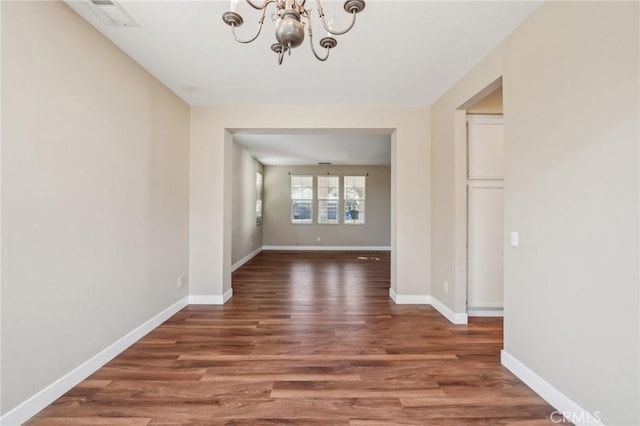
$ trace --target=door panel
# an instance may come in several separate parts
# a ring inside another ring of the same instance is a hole
[[[502,182],[494,182],[492,183],[470,183],[468,190],[468,242],[469,246],[468,253],[468,308],[503,308],[503,193]]]
[[[468,176],[470,180],[475,180],[482,179],[486,180],[503,179],[503,158],[504,154],[503,131],[503,124],[502,117],[470,116],[468,120]]]

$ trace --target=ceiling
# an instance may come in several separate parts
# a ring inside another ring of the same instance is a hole
[[[230,1],[149,1],[119,0],[120,4],[140,26],[119,27],[106,25],[86,0],[64,0],[67,4],[149,72],[192,106],[269,105],[418,106],[430,106],[513,30],[539,5],[542,1],[399,1],[367,0],[366,9],[358,15],[355,27],[345,35],[336,37],[339,43],[326,62],[319,62],[312,55],[307,40],[279,65],[270,47],[274,39],[274,27],[268,14],[262,33],[254,43],[240,44],[233,40],[230,30],[222,21],[221,15],[230,9]],[[326,161],[336,164],[390,164],[389,134],[375,134],[351,131],[294,133],[285,130],[277,132],[238,131],[233,139],[265,164],[314,164]],[[325,15],[334,21],[333,29],[344,28],[350,20],[339,1],[323,0]],[[241,1],[237,8],[246,23],[237,30],[240,37],[247,38],[257,27],[259,13]],[[312,8],[316,40],[325,35],[318,20],[315,0],[307,0],[306,8]]]
[[[390,131],[341,130],[331,131],[319,131],[281,130],[277,131],[243,130],[234,133],[234,141],[249,152],[264,165],[313,165],[319,162],[328,162],[334,165],[391,165],[391,148]]]

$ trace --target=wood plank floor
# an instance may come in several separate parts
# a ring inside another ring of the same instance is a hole
[[[499,353],[502,347],[502,320],[497,318],[473,318],[468,326],[454,326],[430,306],[395,305],[388,297],[390,266],[388,253],[264,252],[233,274],[234,297],[224,306],[188,306],[33,418],[29,425],[268,425],[289,424],[312,425],[523,425],[552,424],[549,417],[554,409],[499,364]]]

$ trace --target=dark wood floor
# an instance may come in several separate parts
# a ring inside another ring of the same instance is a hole
[[[499,364],[499,353],[502,346],[502,319],[493,318],[473,318],[468,326],[454,326],[429,306],[395,305],[388,296],[390,270],[388,253],[311,253],[263,252],[233,275],[234,297],[224,306],[188,306],[32,419],[29,425],[265,425],[291,424],[310,425],[487,425],[492,424],[524,425],[551,424],[549,416],[554,409]]]

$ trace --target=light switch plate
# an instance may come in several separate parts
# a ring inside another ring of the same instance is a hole
[[[518,232],[511,232],[510,234],[510,238],[511,246],[514,247],[518,247],[519,245],[519,236]]]

